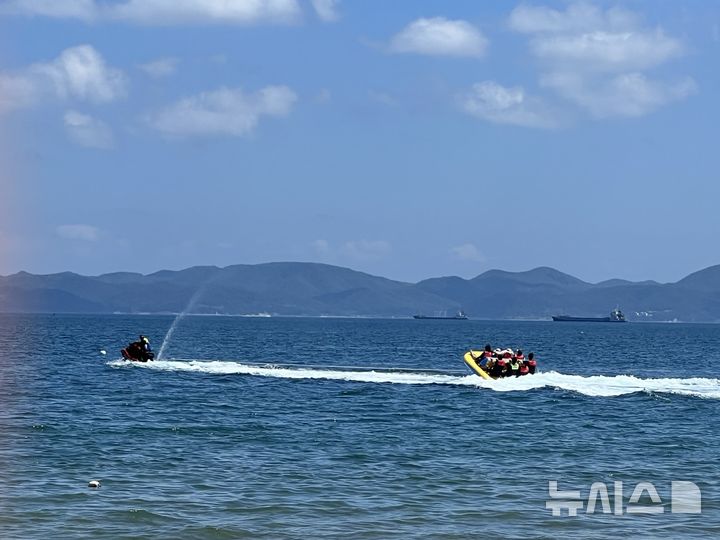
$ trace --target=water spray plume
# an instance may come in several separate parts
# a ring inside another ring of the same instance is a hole
[[[203,285],[193,294],[185,308],[181,312],[177,314],[164,338],[156,360],[160,360],[163,358],[166,348],[170,341],[177,327],[182,319],[190,312],[197,302],[202,294],[205,290],[207,285]]]

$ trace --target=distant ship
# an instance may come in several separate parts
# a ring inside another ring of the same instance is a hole
[[[449,316],[445,312],[430,316],[419,314],[413,316],[414,319],[424,319],[457,320],[467,320],[468,318],[466,314],[460,309],[455,315]]]
[[[626,322],[625,315],[617,308],[612,311],[608,317],[579,317],[559,315],[560,316],[552,316],[553,321],[562,322]]]

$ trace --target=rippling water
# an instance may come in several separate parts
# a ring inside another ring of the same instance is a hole
[[[718,419],[720,411],[720,325],[621,325],[512,322],[191,317],[181,320],[160,362],[133,365],[119,360],[119,349],[140,333],[150,335],[157,350],[173,318],[149,316],[20,316],[0,315],[0,529],[3,538],[75,537],[240,538],[465,538],[469,537],[602,538],[620,534],[643,537],[713,537],[720,526]],[[594,481],[607,484],[614,510],[613,482],[623,482],[624,509],[637,482],[652,482],[662,500],[660,514],[624,515],[578,512],[577,517],[553,517],[547,506],[549,480],[564,490],[580,490],[584,504]],[[462,352],[489,342],[537,352],[542,374],[516,379],[483,382],[463,369]],[[702,514],[671,513],[671,481],[693,481],[702,491]],[[86,487],[91,478],[103,481],[100,490]]]

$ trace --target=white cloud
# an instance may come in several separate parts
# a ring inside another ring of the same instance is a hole
[[[640,27],[640,18],[633,13],[619,8],[613,8],[603,11],[598,7],[585,3],[570,4],[564,12],[545,7],[518,6],[510,15],[510,27],[517,31],[535,36],[531,42],[531,50],[540,59],[551,64],[556,69],[618,72],[651,68],[684,53],[684,46],[679,40],[665,35],[661,29],[650,30]]]
[[[91,45],[81,45],[64,50],[57,59],[47,63],[35,63],[15,73],[0,73],[0,111],[30,106],[45,99],[52,99],[86,101],[94,103],[105,103],[113,101],[125,95],[126,91],[126,79],[122,71],[107,66],[102,56]]]
[[[686,98],[696,91],[696,84],[689,77],[673,83],[653,81],[640,73],[631,73],[619,75],[609,79],[588,79],[576,74],[556,73],[545,76],[542,80],[543,85],[554,89],[565,98],[589,110],[592,115],[599,118],[614,116],[637,117],[647,114],[668,103]]]
[[[150,124],[156,129],[168,135],[181,137],[222,135],[239,136],[246,135],[252,132],[262,116],[282,117],[288,115],[297,98],[296,94],[286,86],[268,86],[252,94],[248,94],[239,89],[222,88],[183,99],[149,118]]]
[[[71,138],[80,145],[93,148],[108,149],[113,147],[113,134],[107,123],[76,111],[70,110],[65,113],[64,118],[64,123],[67,131]]]
[[[326,22],[332,22],[339,19],[339,15],[337,11],[337,6],[340,0],[312,0],[312,5],[318,16],[322,20]]]
[[[455,257],[461,260],[477,262],[483,262],[487,259],[473,243],[466,243],[452,248],[449,250]]]
[[[533,34],[538,33],[567,33],[606,30],[621,31],[633,28],[638,24],[639,19],[635,14],[620,8],[611,8],[604,12],[596,6],[585,2],[570,4],[564,12],[542,6],[536,6],[520,5],[512,11],[509,21],[510,27],[517,32]]]
[[[529,98],[521,87],[504,87],[492,81],[485,81],[474,84],[471,90],[458,97],[458,103],[463,111],[478,118],[495,123],[529,127],[538,127],[549,128],[557,124],[540,100],[535,98]]]
[[[544,7],[518,6],[511,14],[509,24],[516,31],[531,35],[530,47],[533,54],[540,60],[543,71],[540,84],[553,90],[561,97],[585,109],[597,118],[612,116],[638,117],[647,114],[668,103],[686,98],[696,90],[696,84],[686,76],[680,82],[651,80],[644,72],[685,54],[685,46],[680,40],[666,35],[661,28],[649,29],[641,27],[641,16],[620,8],[603,9],[585,2],[570,4],[564,11]]]
[[[127,2],[113,6],[110,10],[110,17],[143,24],[153,25],[219,23],[229,24],[288,23],[296,21],[300,15],[300,8],[296,0],[128,0]]]
[[[43,16],[57,18],[65,18],[78,19],[89,21],[93,19],[97,13],[97,7],[94,0],[6,0],[0,7],[0,14],[35,16]]]
[[[125,94],[125,78],[121,71],[107,67],[101,55],[91,45],[81,45],[64,50],[56,60],[47,64],[37,64],[29,68],[31,73],[39,77],[47,77],[53,84],[57,95],[64,99],[69,97],[98,103],[109,102],[117,99]]]
[[[536,56],[555,65],[563,65],[566,69],[579,70],[618,72],[629,70],[646,69],[656,66],[682,54],[684,48],[679,40],[665,36],[661,30],[653,32],[632,32],[612,33],[600,31],[580,34],[549,36],[533,40],[531,47]]]
[[[297,0],[127,0],[112,3],[89,0],[10,0],[0,7],[0,14],[5,14],[79,19],[87,21],[94,20],[123,20],[128,22],[149,25],[198,24],[228,24],[247,25],[261,23],[293,23],[301,17],[301,11]]]
[[[411,23],[399,33],[393,37],[390,43],[390,51],[397,53],[414,53],[427,55],[481,57],[485,54],[487,46],[487,40],[481,32],[466,21],[460,20],[450,20],[440,17],[433,18],[421,18]]]
[[[100,234],[100,230],[96,227],[90,225],[80,224],[72,224],[68,225],[61,225],[56,228],[56,234],[62,238],[70,240],[78,240],[91,242],[98,241]]]
[[[170,57],[168,58],[162,58],[137,66],[152,78],[160,78],[172,76],[176,71],[179,63],[179,59]]]
[[[381,240],[377,241],[361,240],[345,242],[342,247],[342,254],[357,261],[364,261],[375,260],[384,257],[393,250],[389,242]]]

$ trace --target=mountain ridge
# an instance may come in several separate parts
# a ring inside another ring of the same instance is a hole
[[[272,262],[252,265],[196,266],[178,270],[160,270],[149,274],[114,272],[91,276],[68,272],[49,274],[32,274],[23,271],[0,277],[0,312],[141,313],[174,313],[185,311],[196,313],[245,314],[264,312],[280,315],[409,317],[418,313],[464,310],[473,318],[494,319],[547,319],[560,313],[576,315],[607,315],[612,308],[620,306],[630,320],[720,322],[720,264],[699,270],[674,283],[660,283],[650,280],[635,282],[615,278],[592,284],[545,265],[520,272],[491,269],[467,279],[456,276],[433,277],[414,283],[399,281],[343,267],[320,263],[296,262]]]

